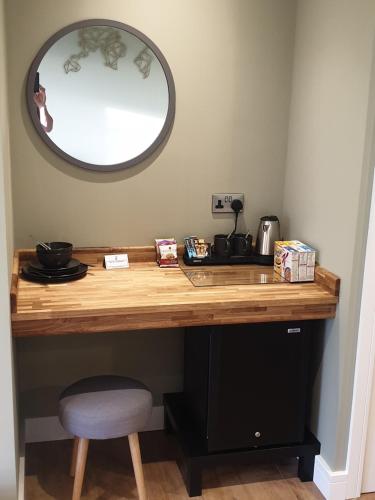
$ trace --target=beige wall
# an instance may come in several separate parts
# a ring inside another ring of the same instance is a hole
[[[10,179],[9,133],[8,120],[6,86],[6,68],[4,6],[3,0],[0,0],[0,256],[1,260],[0,273],[0,403],[0,499],[5,500],[15,500],[17,493],[17,482],[18,448],[16,441],[17,418],[15,408],[11,333],[10,324],[9,281],[13,249],[11,192]]]
[[[259,215],[282,212],[285,232],[290,236],[307,241],[319,248],[321,263],[342,277],[342,293],[337,320],[328,323],[322,336],[315,394],[313,425],[322,443],[322,455],[334,470],[345,466],[355,348],[358,297],[371,174],[368,161],[370,128],[368,109],[375,7],[371,0],[299,0],[293,73],[292,64],[295,0],[179,0],[158,0],[150,3],[145,0],[59,2],[8,0],[7,23],[9,27],[9,77],[11,121],[11,142],[16,245],[30,246],[29,234],[42,239],[70,239],[77,245],[135,244],[150,243],[155,236],[175,235],[179,239],[192,232],[207,236],[230,229],[229,218],[213,218],[210,212],[210,193],[224,190],[245,192],[246,208],[241,224],[254,232]],[[68,165],[47,149],[34,132],[26,111],[24,82],[29,65],[42,43],[59,28],[77,20],[103,16],[122,21],[143,31],[161,48],[173,71],[177,93],[177,112],[174,128],[168,144],[153,163],[136,167],[126,172],[100,175]],[[182,334],[181,330],[23,340],[18,345],[21,390],[24,409],[30,417],[55,413],[57,391],[76,377],[108,370],[140,377],[152,386],[158,405],[162,391],[180,389],[182,377]],[[287,141],[289,94],[293,74],[289,134]],[[139,198],[144,207],[134,210]],[[287,142],[288,154],[284,172]]]
[[[7,223],[6,226],[6,240],[8,260],[8,266],[9,280],[11,275],[11,266],[13,254],[14,235],[13,226],[12,190],[11,183],[10,151],[9,136],[9,122],[8,107],[7,84],[6,76],[7,72],[5,41],[6,36],[5,33],[4,17],[5,1],[1,0],[1,14],[0,35],[1,39],[0,52],[0,128],[2,148],[2,159],[4,167],[3,171],[4,179],[4,191],[5,213]]]
[[[255,231],[259,215],[281,212],[294,28],[295,0],[179,0],[110,0],[106,2],[91,0],[52,2],[48,0],[13,0],[8,2],[9,48],[9,71],[11,114],[11,134],[14,182],[15,234],[17,246],[31,246],[30,234],[39,239],[64,239],[73,241],[77,245],[118,245],[151,243],[154,237],[174,235],[181,240],[184,235],[195,233],[210,236],[217,232],[230,230],[232,223],[229,218],[214,219],[211,213],[211,193],[224,191],[245,193],[246,210],[244,216],[246,226]],[[39,49],[49,36],[65,25],[82,19],[102,17],[125,22],[143,31],[157,44],[167,58],[174,76],[177,95],[177,108],[175,124],[169,142],[156,160],[149,166],[140,166],[121,173],[104,174],[88,172],[68,164],[53,154],[38,137],[27,114],[24,84],[29,65]]]
[[[154,237],[175,235],[180,241],[184,235],[196,233],[207,236],[232,229],[232,217],[214,218],[210,212],[211,192],[245,192],[246,210],[241,225],[255,231],[258,217],[267,213],[280,213],[282,202],[294,29],[295,0],[178,0],[124,0],[63,2],[8,0],[9,52],[9,76],[16,245],[31,246],[30,234],[39,239],[67,239],[78,245],[116,245],[152,243]],[[176,119],[169,142],[154,162],[116,174],[102,174],[85,171],[64,162],[47,149],[33,129],[25,105],[25,79],[30,63],[45,40],[64,25],[83,19],[101,17],[125,22],[143,31],[157,44],[167,58],[174,76],[177,95]],[[56,414],[56,397],[61,387],[75,379],[89,374],[112,371],[140,377],[153,388],[156,404],[161,403],[161,392],[181,389],[182,378],[182,330],[171,330],[119,335],[68,337],[61,339],[36,339],[18,342],[19,379],[24,413],[29,416]]]
[[[368,157],[369,148],[368,137],[372,140],[371,123],[368,119],[369,90],[373,52],[375,5],[372,0],[355,1],[351,0],[300,0],[298,6],[289,142],[285,183],[284,218],[289,227],[288,236],[309,242],[320,250],[320,263],[342,277],[342,289],[337,320],[327,323],[321,347],[322,351],[315,393],[314,426],[322,445],[322,454],[333,470],[345,469],[345,463],[350,413],[357,328],[357,319],[363,247],[367,221],[371,172]],[[370,109],[373,116],[375,109]]]
[[[18,382],[21,393],[22,413],[28,417],[56,416],[58,395],[65,386],[82,377],[106,373],[126,375],[139,379],[149,386],[153,394],[155,406],[162,405],[162,393],[180,391],[182,387],[183,345],[182,331],[175,329],[159,330],[108,334],[85,335],[27,339],[19,339],[17,343]]]
[[[16,245],[30,246],[29,234],[42,239],[70,239],[77,245],[135,244],[150,243],[155,236],[199,233],[208,237],[232,227],[229,217],[213,217],[210,211],[210,193],[224,190],[245,192],[246,209],[241,224],[255,232],[258,216],[272,212],[281,213],[287,235],[310,242],[320,250],[320,262],[343,278],[338,318],[327,324],[321,340],[315,396],[313,425],[322,443],[322,454],[333,470],[345,467],[355,349],[358,294],[367,216],[370,172],[368,159],[370,124],[367,117],[372,56],[374,4],[371,0],[298,0],[297,33],[292,70],[295,0],[282,0],[192,0],[159,0],[151,3],[145,0],[60,2],[9,0],[7,10],[12,163]],[[24,82],[29,65],[43,41],[63,26],[79,19],[105,17],[122,21],[143,31],[161,48],[173,71],[177,93],[176,121],[169,141],[154,162],[112,175],[86,172],[63,162],[45,147],[34,131],[26,111]],[[162,391],[180,389],[182,377],[182,331],[168,331],[26,340],[19,341],[18,349],[23,408],[30,417],[54,414],[58,389],[80,376],[108,370],[140,377],[152,386],[158,405]],[[289,134],[287,139],[291,77],[293,74]],[[286,174],[284,168],[287,144]]]

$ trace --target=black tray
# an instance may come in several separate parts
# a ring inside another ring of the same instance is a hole
[[[202,258],[194,257],[190,259],[185,251],[183,256],[183,260],[186,265],[191,266],[214,265],[222,265],[251,264],[266,265],[273,266],[274,262],[274,256],[266,256],[262,255],[254,254],[247,256],[237,256],[223,257],[212,255],[208,257]]]
[[[38,261],[34,260],[29,263],[29,271],[30,273],[34,272],[35,274],[40,273],[50,276],[58,276],[76,273],[79,272],[79,267],[81,264],[79,260],[75,259],[71,259],[64,267],[56,268],[49,268],[45,266]]]
[[[80,264],[77,270],[73,273],[62,275],[50,275],[43,272],[36,272],[31,269],[28,265],[22,268],[21,277],[29,281],[40,283],[64,283],[72,281],[77,280],[84,277],[87,272],[88,266],[84,264]]]

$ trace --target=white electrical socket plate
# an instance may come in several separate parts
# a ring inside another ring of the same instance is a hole
[[[232,207],[231,209],[231,204],[234,199],[237,199],[241,201],[244,206],[244,193],[218,193],[212,195],[212,213],[234,213]],[[240,211],[243,212],[243,210]]]

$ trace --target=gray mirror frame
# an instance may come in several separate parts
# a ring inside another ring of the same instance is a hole
[[[41,139],[58,155],[68,162],[79,167],[91,170],[105,172],[122,170],[136,165],[141,163],[151,156],[160,147],[170,134],[174,122],[176,101],[176,95],[174,81],[171,70],[164,56],[157,46],[148,37],[138,30],[130,26],[120,22],[106,19],[90,19],[71,24],[58,31],[46,41],[38,52],[31,65],[28,75],[26,89],[27,107],[33,123]],[[41,125],[33,99],[35,78],[40,64],[45,54],[55,42],[65,35],[75,30],[92,26],[105,26],[117,28],[128,32],[134,35],[145,43],[154,53],[158,59],[164,71],[167,81],[169,97],[168,110],[164,125],[160,133],[153,143],[141,154],[131,159],[124,162],[110,165],[97,165],[84,162],[76,158],[71,156],[61,149],[52,141],[44,130]]]

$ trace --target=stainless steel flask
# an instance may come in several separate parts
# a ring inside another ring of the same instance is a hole
[[[273,215],[261,217],[259,225],[256,243],[256,253],[260,255],[266,255],[270,256],[274,254],[274,242],[280,240],[280,223],[278,217]]]

